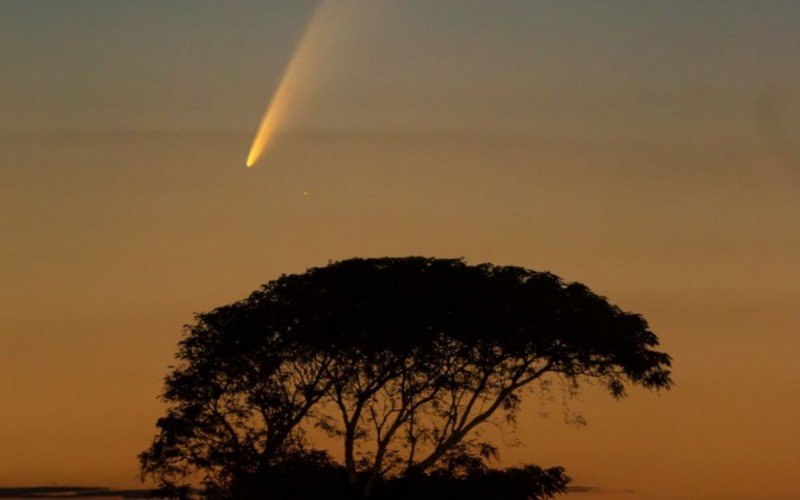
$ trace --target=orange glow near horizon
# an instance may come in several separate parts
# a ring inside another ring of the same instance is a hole
[[[320,13],[325,2],[321,2],[317,7],[301,40],[286,70],[283,75],[280,83],[271,100],[252,143],[245,165],[250,169],[261,158],[268,148],[278,127],[283,121],[289,105],[294,99],[298,86],[310,65],[318,37]]]

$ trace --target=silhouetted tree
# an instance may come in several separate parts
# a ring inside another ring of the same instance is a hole
[[[240,302],[200,315],[186,333],[177,356],[180,363],[167,378],[163,399],[169,404],[167,415],[158,421],[159,432],[150,448],[140,456],[143,476],[153,476],[165,487],[180,488],[200,473],[206,490],[234,498],[289,498],[274,492],[285,486],[290,470],[315,470],[330,492],[387,498],[423,485],[428,490],[468,491],[506,492],[497,498],[544,498],[565,490],[568,479],[560,468],[543,470],[533,465],[500,471],[488,469],[487,462],[498,454],[493,444],[479,441],[478,427],[496,416],[513,426],[524,390],[544,390],[555,380],[576,391],[582,381],[601,381],[615,397],[623,397],[629,384],[662,390],[671,387],[669,355],[653,350],[659,342],[642,317],[621,310],[579,283],[565,283],[550,273],[486,264],[471,267],[461,260],[413,258],[351,259],[274,280]],[[306,444],[305,433],[313,424],[342,439],[344,462],[341,466]]]

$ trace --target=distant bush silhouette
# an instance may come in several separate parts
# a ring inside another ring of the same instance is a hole
[[[552,274],[486,264],[471,267],[459,259],[406,258],[350,259],[272,281],[242,301],[198,315],[181,342],[177,365],[166,379],[163,398],[168,404],[167,414],[156,423],[159,431],[150,448],[140,455],[142,476],[155,478],[172,496],[191,496],[190,483],[199,476],[208,498],[427,498],[436,492],[461,498],[547,498],[565,490],[568,479],[560,468],[542,469],[533,465],[494,471],[486,464],[498,454],[492,443],[479,441],[478,427],[485,422],[514,426],[523,390],[546,390],[555,380],[575,392],[584,380],[603,382],[613,396],[622,398],[628,385],[664,390],[671,386],[669,355],[652,349],[659,343],[642,316],[624,312],[579,283],[565,283]],[[313,425],[342,441],[343,464],[310,447],[305,435]]]

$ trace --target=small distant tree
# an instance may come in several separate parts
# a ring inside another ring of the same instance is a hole
[[[532,465],[496,471],[487,467],[499,450],[491,443],[480,440],[479,427],[487,422],[514,427],[524,391],[543,390],[556,381],[575,392],[585,380],[602,382],[614,397],[623,397],[629,385],[659,390],[671,387],[669,355],[655,350],[659,342],[641,316],[625,312],[578,283],[565,283],[553,274],[487,264],[471,266],[458,259],[409,258],[351,259],[274,280],[242,301],[198,316],[181,343],[177,366],[167,378],[163,398],[168,404],[167,414],[157,422],[159,432],[150,448],[140,455],[143,476],[151,476],[172,493],[188,493],[188,484],[199,475],[206,490],[221,498],[291,498],[276,492],[285,487],[288,469],[312,470],[345,496],[392,498],[414,487],[470,492],[506,492],[502,498],[547,498],[565,490],[568,480],[560,468],[542,469]],[[308,445],[305,435],[313,425],[342,440],[342,464]]]

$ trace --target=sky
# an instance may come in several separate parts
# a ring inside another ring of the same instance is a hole
[[[524,403],[517,436],[524,446],[503,448],[503,464],[526,462],[564,466],[576,485],[598,486],[606,499],[790,499],[800,497],[800,362],[800,260],[800,4],[788,1],[740,1],[332,0],[316,23],[320,35],[270,149],[253,169],[243,167],[251,140],[317,5],[311,1],[180,1],[0,0],[0,408],[0,487],[35,485],[138,486],[136,454],[148,447],[163,407],[157,398],[184,325],[197,313],[237,300],[276,276],[351,257],[423,255],[528,267],[584,283],[623,308],[644,314],[674,360],[675,390],[658,395],[636,390],[620,402],[591,387],[569,406],[588,420],[584,428],[565,423],[561,407],[531,399]]]

